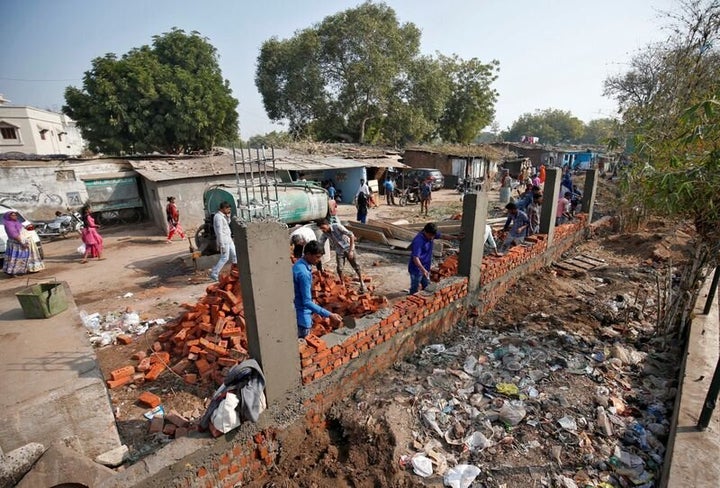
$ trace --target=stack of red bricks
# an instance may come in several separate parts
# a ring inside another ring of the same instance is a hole
[[[437,269],[431,269],[431,281],[437,282],[444,278],[457,275],[458,269],[458,256],[455,254],[449,256],[439,265]]]
[[[322,306],[332,312],[345,316],[352,316],[359,317],[389,306],[386,297],[375,296],[370,292],[375,288],[371,283],[371,278],[366,276],[364,280],[367,292],[361,293],[355,290],[349,278],[345,277],[343,282],[337,275],[327,271],[319,272],[314,270],[312,291],[313,299]],[[312,333],[317,336],[321,336],[333,331],[333,329],[328,318],[324,318],[314,315]]]
[[[178,438],[185,437],[188,433],[189,429],[196,429],[196,426],[191,427],[189,420],[174,411],[165,415],[159,414],[155,416],[150,420],[149,433],[162,433],[171,437]],[[160,397],[150,392],[143,392],[138,398],[138,403],[146,407],[153,409],[162,403]]]

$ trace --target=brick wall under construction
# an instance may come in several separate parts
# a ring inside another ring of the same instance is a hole
[[[483,257],[480,289],[476,296],[468,296],[468,278],[453,275],[452,262],[439,271],[441,280],[430,296],[409,296],[384,309],[359,319],[349,335],[330,333],[320,338],[314,337],[298,347],[302,369],[297,396],[292,398],[303,406],[276,406],[272,408],[293,412],[305,428],[325,428],[325,414],[333,404],[351,394],[370,377],[387,369],[397,360],[409,355],[438,336],[450,330],[469,314],[486,312],[494,306],[519,279],[543,268],[585,238],[588,224],[586,216],[582,214],[572,222],[555,228],[554,240],[549,246],[546,236],[539,235],[529,239],[530,246],[513,247],[504,257]],[[170,452],[172,444],[150,457],[142,466],[134,465],[119,475],[125,483],[110,486],[167,486],[192,488],[207,487],[232,487],[239,483],[262,476],[275,461],[284,428],[272,425],[273,413],[265,412],[257,424],[245,423],[228,435],[213,440],[184,438],[174,443],[182,442],[185,450]],[[158,469],[149,470],[154,464]]]

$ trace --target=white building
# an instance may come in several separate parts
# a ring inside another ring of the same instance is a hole
[[[83,150],[84,142],[74,121],[62,114],[27,106],[10,106],[5,104],[6,100],[0,94],[0,153],[8,153],[12,152],[26,154],[79,156]]]

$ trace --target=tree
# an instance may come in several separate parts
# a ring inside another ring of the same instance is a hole
[[[439,123],[439,134],[445,142],[469,143],[478,136],[482,128],[491,123],[495,114],[494,107],[498,93],[490,87],[491,83],[496,80],[499,64],[496,60],[488,64],[483,64],[476,58],[466,61],[461,60],[456,56],[440,58],[449,80],[451,94]]]
[[[400,24],[393,9],[382,3],[366,2],[357,7],[326,17],[323,21],[284,40],[272,38],[262,44],[256,74],[256,85],[261,93],[268,116],[275,121],[288,121],[290,132],[296,137],[310,136],[321,139],[338,139],[399,143],[424,140],[439,134],[443,116],[448,124],[446,137],[454,141],[475,136],[492,117],[496,93],[490,89],[497,63],[484,65],[477,60],[463,61],[456,57],[437,59],[419,56],[420,30],[412,23]]]
[[[273,147],[278,148],[283,147],[287,147],[291,140],[290,136],[287,132],[281,131],[273,131],[262,135],[252,136],[248,141],[247,146],[251,148]]]
[[[625,130],[633,136],[632,164],[625,175],[622,188],[627,206],[670,219],[692,222],[696,232],[695,251],[691,265],[685,268],[678,286],[663,307],[664,314],[663,325],[669,331],[686,325],[698,295],[700,279],[707,265],[716,266],[720,252],[720,192],[720,104],[717,81],[720,77],[720,0],[683,0],[678,12],[668,13],[670,34],[666,42],[649,46],[634,57],[627,72],[607,79],[605,83],[606,93],[615,97],[619,104]]]
[[[541,111],[537,110],[533,113],[522,114],[503,135],[505,141],[520,141],[523,136],[529,136],[538,137],[541,143],[553,144],[564,143],[578,143],[584,133],[585,128],[583,122],[568,111],[553,109],[546,109]]]
[[[598,145],[607,145],[610,140],[618,138],[620,133],[619,123],[617,120],[610,118],[603,118],[589,121],[585,126],[583,135],[578,142],[583,144]]]
[[[219,141],[236,141],[238,131],[237,100],[232,97],[229,83],[222,78],[216,49],[197,32],[186,33],[182,30],[174,29],[169,32],[153,38],[152,46],[144,46],[132,50],[119,59],[113,53],[93,59],[91,69],[84,74],[82,89],[67,87],[65,91],[66,103],[62,111],[75,120],[91,147],[107,153],[159,151],[173,153],[209,150]]]

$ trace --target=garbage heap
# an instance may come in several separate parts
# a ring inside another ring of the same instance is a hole
[[[528,467],[550,475],[540,478],[541,486],[579,487],[655,487],[662,467],[675,391],[674,351],[660,352],[660,339],[653,339],[654,327],[647,321],[635,320],[602,327],[596,333],[585,336],[564,329],[560,318],[543,313],[532,313],[514,330],[494,330],[463,326],[456,333],[461,337],[457,345],[432,344],[394,368],[398,378],[383,384],[391,390],[377,391],[379,405],[384,399],[393,398],[413,413],[413,443],[401,460],[401,464],[419,476],[458,476],[458,471],[474,477],[482,475],[487,483],[505,468],[516,473]],[[604,304],[598,303],[594,314],[621,317],[626,313],[617,306],[628,301],[612,300]],[[368,393],[364,393],[366,403],[373,403]]]

